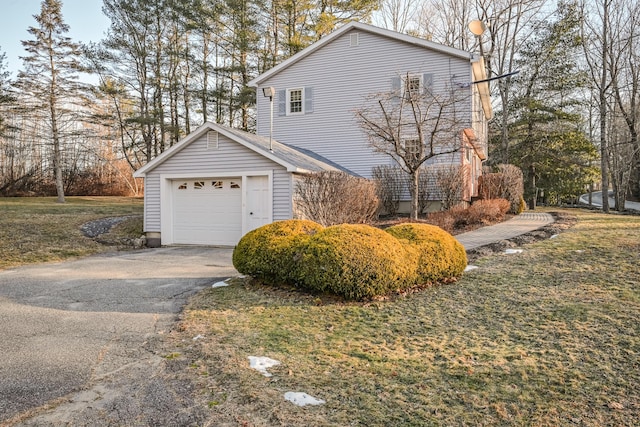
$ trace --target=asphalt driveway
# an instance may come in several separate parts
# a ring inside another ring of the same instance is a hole
[[[70,414],[77,407],[85,407],[105,397],[109,390],[100,384],[112,380],[120,371],[135,370],[149,376],[159,357],[147,349],[147,343],[167,331],[190,295],[220,280],[237,274],[231,265],[231,249],[190,247],[182,248],[175,247],[95,256],[69,262],[38,265],[0,271],[0,402],[0,424],[21,422],[32,425],[64,423],[77,419],[68,414],[51,412],[50,407],[61,407]]]

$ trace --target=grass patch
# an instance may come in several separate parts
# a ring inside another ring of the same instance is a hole
[[[486,256],[474,262],[481,268],[466,274],[460,281],[387,301],[365,304],[336,302],[304,294],[273,289],[247,280],[236,280],[232,286],[208,290],[196,296],[184,313],[175,344],[196,373],[203,390],[203,405],[208,407],[215,425],[291,426],[490,425],[526,425],[547,426],[570,425],[640,425],[640,306],[640,218],[572,210],[579,217],[576,226],[555,238],[528,245],[522,254]],[[299,408],[283,400],[285,391],[302,391],[328,402],[320,407]],[[269,370],[274,376],[268,379],[249,368],[247,356],[268,356],[283,363]],[[206,337],[195,342],[190,338],[199,334]],[[211,394],[225,395],[224,399],[212,399]]]
[[[99,218],[143,214],[143,200],[138,198],[112,197],[66,197],[67,203],[58,205],[53,197],[48,198],[0,198],[0,269],[31,263],[58,261],[70,258],[88,255],[114,249],[102,245],[84,236],[80,230],[82,224]],[[125,230],[121,233],[125,234],[131,231],[126,228],[129,221],[120,224]],[[131,237],[140,237],[141,228]]]

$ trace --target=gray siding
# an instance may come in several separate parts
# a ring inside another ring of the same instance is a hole
[[[337,38],[315,52],[278,73],[260,86],[274,86],[277,92],[288,88],[313,87],[313,114],[286,116],[278,115],[278,96],[274,101],[273,136],[279,141],[311,150],[348,169],[365,177],[370,177],[372,167],[379,164],[393,164],[388,156],[373,152],[355,119],[354,112],[364,104],[366,96],[391,90],[393,78],[408,73],[432,73],[435,90],[452,87],[467,101],[458,108],[461,118],[471,126],[471,89],[460,87],[454,83],[470,83],[472,78],[469,60],[455,57],[367,32],[354,29]],[[257,97],[258,119],[257,130],[259,135],[269,135],[269,99],[262,96],[259,88]],[[350,33],[359,32],[359,46],[350,46]]]
[[[148,172],[145,178],[145,232],[161,232],[160,179],[160,174],[189,174],[192,178],[203,177],[215,177],[216,173],[226,174],[237,171],[239,177],[243,172],[262,171],[273,171],[273,219],[278,220],[291,218],[292,206],[290,173],[283,167],[234,141],[220,134],[218,149],[207,149],[207,138],[206,133],[196,141],[192,141],[190,145]]]

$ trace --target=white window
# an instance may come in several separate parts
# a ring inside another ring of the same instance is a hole
[[[421,95],[422,91],[422,76],[417,74],[410,74],[405,76],[404,81],[404,93],[405,99],[415,98]]]
[[[304,107],[304,90],[301,88],[297,88],[293,89],[287,89],[287,115],[304,114],[303,105]]]
[[[420,155],[420,139],[416,137],[403,138],[404,148],[408,159],[418,160]]]
[[[314,109],[314,92],[313,87],[294,87],[296,88],[277,90],[278,116],[301,115],[305,115],[313,113]]]

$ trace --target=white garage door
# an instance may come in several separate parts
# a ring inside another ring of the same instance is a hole
[[[242,178],[173,180],[172,185],[173,198],[172,202],[173,234],[173,243],[180,244],[229,245],[236,245],[242,235]]]

